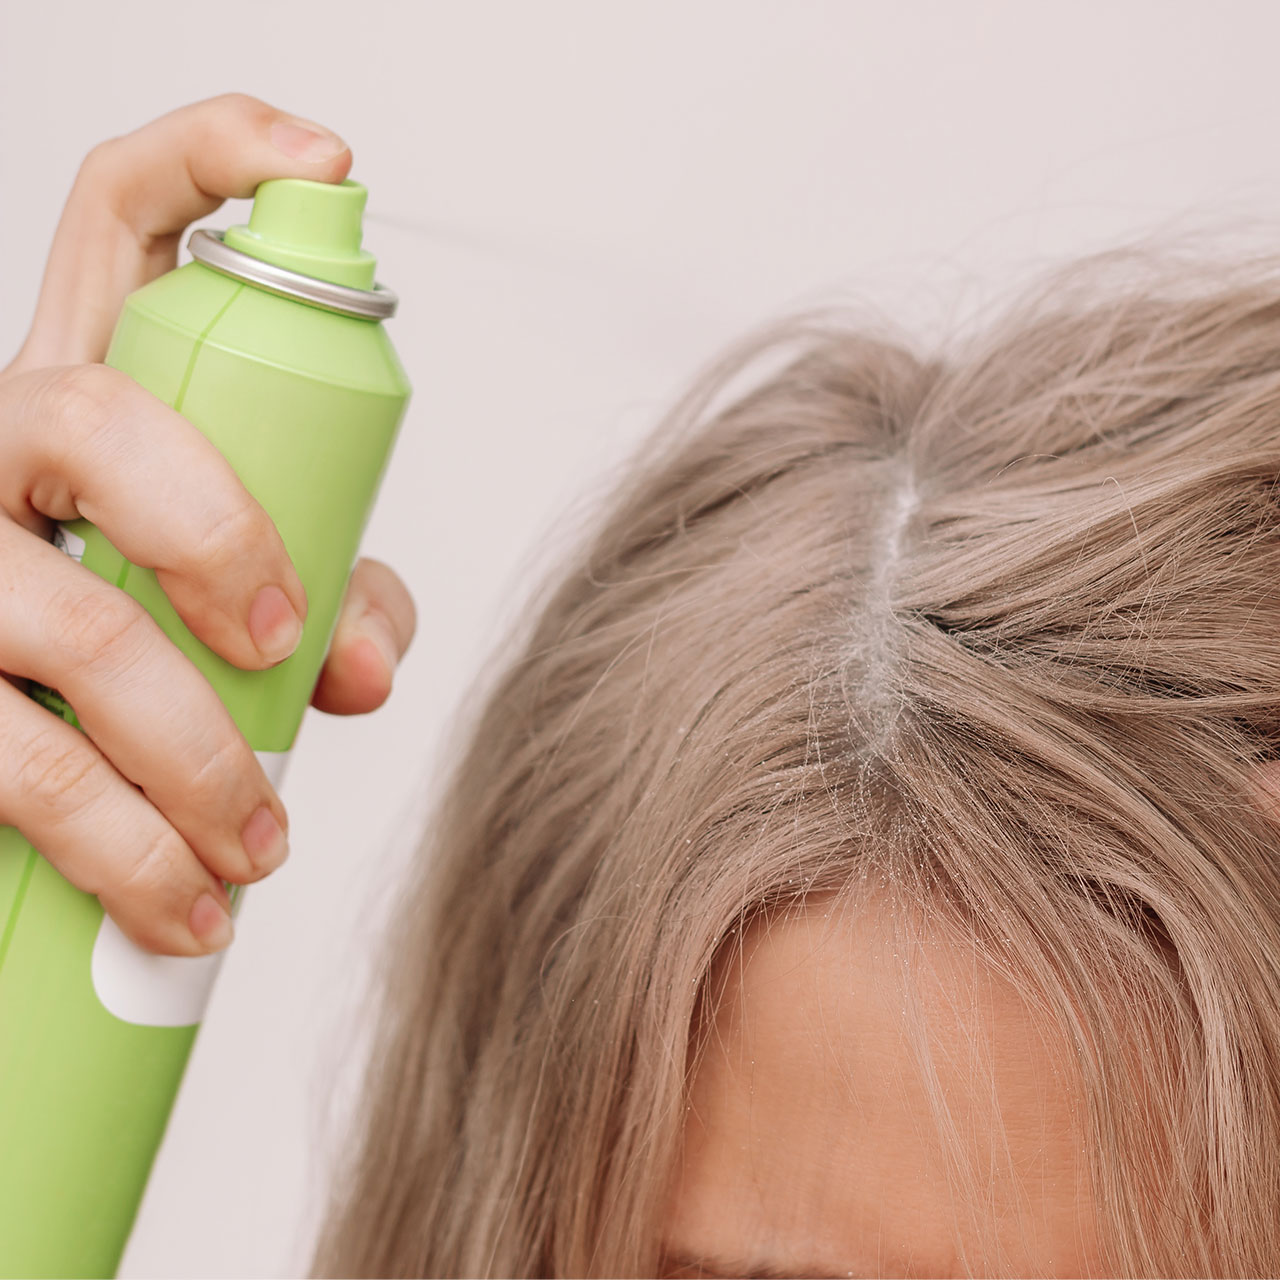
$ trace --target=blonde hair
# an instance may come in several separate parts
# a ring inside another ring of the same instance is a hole
[[[1086,1104],[1081,1123],[1109,1269],[1134,1276],[1280,1273],[1280,868],[1265,766],[1280,739],[1280,282],[1272,267],[1173,267],[1154,277],[1125,260],[1067,274],[988,333],[927,361],[830,315],[798,319],[749,343],[710,372],[649,444],[588,545],[560,578],[482,707],[387,941],[381,1017],[350,1166],[342,1171],[314,1265],[316,1275],[647,1275],[657,1268],[662,1218],[713,966],[752,920],[822,894],[847,898],[887,884],[903,915],[960,932],[993,967],[1016,978],[1072,1050]],[[762,360],[776,371],[729,396]]]

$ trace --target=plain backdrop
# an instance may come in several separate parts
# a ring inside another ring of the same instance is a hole
[[[126,1277],[289,1276],[304,1269],[361,1045],[361,997],[380,923],[428,813],[427,795],[450,756],[450,722],[505,627],[603,484],[691,376],[739,333],[796,307],[850,299],[928,338],[1046,264],[1135,238],[1240,220],[1280,230],[1280,7],[1269,3],[860,3],[510,3],[301,0],[221,0],[220,4],[0,2],[0,365],[20,342],[35,298],[44,255],[79,158],[96,142],[197,98],[240,89],[333,127],[353,144],[356,176],[371,189],[366,241],[404,305],[390,327],[416,391],[364,548],[398,567],[420,604],[420,630],[388,706],[357,723],[309,714],[282,794],[291,812],[293,857],[279,873],[249,893],[124,1263]],[[207,226],[244,220],[244,206],[223,209]]]

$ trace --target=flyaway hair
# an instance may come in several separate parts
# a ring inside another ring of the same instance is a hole
[[[905,937],[945,928],[1026,991],[1078,1070],[1085,1107],[1079,1118],[1110,1274],[1179,1276],[1280,1274],[1280,832],[1271,764],[1280,745],[1280,280],[1273,263],[1148,266],[1125,257],[1075,267],[985,332],[926,359],[835,314],[797,318],[752,340],[710,372],[645,448],[582,551],[562,570],[490,682],[385,944],[380,1019],[357,1128],[314,1263],[317,1276],[655,1275],[664,1206],[716,962],[750,922],[819,895],[887,894]],[[985,1175],[956,1155],[957,1204],[980,1204]],[[933,1121],[945,1135],[955,1126],[939,1093]]]

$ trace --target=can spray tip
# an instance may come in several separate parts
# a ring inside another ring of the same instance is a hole
[[[362,184],[348,179],[336,184],[296,179],[277,179],[264,182],[257,188],[248,224],[231,227],[225,232],[225,243],[240,252],[308,276],[358,289],[373,288],[377,259],[361,247],[363,214],[368,192]]]

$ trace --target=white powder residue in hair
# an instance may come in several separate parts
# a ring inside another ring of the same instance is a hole
[[[882,754],[890,744],[901,707],[901,700],[891,687],[892,665],[895,656],[893,594],[900,566],[905,532],[920,503],[920,495],[911,472],[906,472],[896,490],[888,497],[883,525],[873,543],[873,571],[868,581],[867,594],[860,608],[855,653],[861,661],[863,672],[857,695],[860,710],[866,718],[868,748],[875,754]]]

